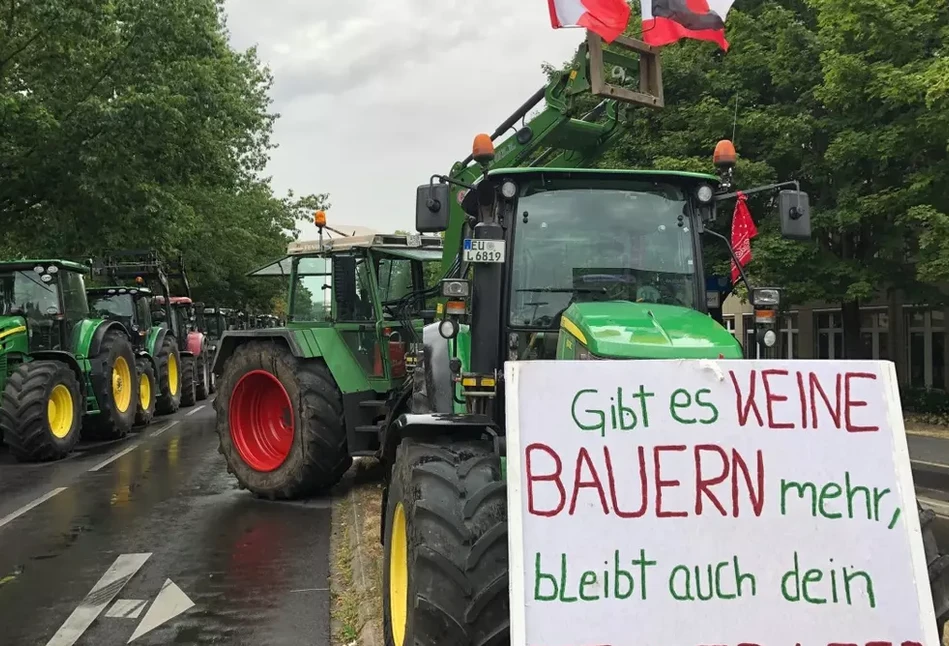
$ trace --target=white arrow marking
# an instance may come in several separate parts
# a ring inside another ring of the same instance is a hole
[[[127,643],[129,643],[194,606],[194,602],[174,583],[167,578],[161,590],[144,617]]]
[[[105,612],[105,617],[116,618],[123,618],[138,619],[147,604],[147,600],[119,599]]]
[[[118,594],[132,576],[138,571],[151,555],[151,553],[121,554],[66,620],[57,632],[49,641],[46,646],[73,646],[103,610]]]

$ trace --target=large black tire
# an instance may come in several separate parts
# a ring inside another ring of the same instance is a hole
[[[178,411],[181,403],[181,358],[176,339],[168,333],[164,339],[156,355],[156,360],[158,367],[158,377],[159,389],[156,404],[156,413],[163,415],[173,414]],[[169,369],[170,365],[174,367],[171,375]]]
[[[383,565],[383,627],[386,645],[441,646],[483,646],[509,643],[509,614],[506,486],[501,477],[500,461],[489,442],[467,442],[446,440],[438,443],[420,443],[406,438],[398,448],[386,499],[385,549]],[[399,616],[405,616],[403,639],[397,640],[393,632],[401,630]],[[397,564],[396,572],[405,571],[405,587],[400,587],[401,576],[393,577],[393,563]],[[400,508],[405,530],[402,540],[398,539]],[[393,602],[398,609],[405,603],[405,613],[392,612]],[[405,558],[404,570],[397,565]]]
[[[228,361],[218,384],[219,392],[214,402],[220,446],[228,468],[242,486],[258,496],[269,499],[296,499],[317,493],[336,485],[353,462],[348,450],[341,395],[330,372],[321,360],[296,358],[285,346],[270,342],[251,342],[239,347]],[[261,470],[250,464],[234,438],[245,441],[252,428],[260,428],[260,423],[266,423],[271,436],[279,424],[286,440],[284,459],[269,470]],[[272,420],[267,417],[264,404],[275,400],[279,403],[269,411],[280,416]],[[264,387],[252,388],[256,380]],[[288,404],[281,407],[280,397]]]
[[[155,415],[158,386],[154,367],[149,359],[140,357],[137,361],[138,388],[137,393],[138,406],[134,423],[139,426],[146,426],[151,423]]]
[[[196,398],[195,365],[195,357],[187,355],[181,357],[181,393],[180,406],[183,408],[195,406]]]
[[[207,345],[203,346],[199,355],[195,358],[196,374],[195,388],[196,396],[196,400],[201,401],[206,400],[209,395],[209,386],[210,382],[208,360],[208,354]]]
[[[57,361],[33,361],[22,365],[8,377],[0,402],[0,429],[12,455],[20,462],[41,462],[62,459],[71,452],[79,439],[82,414],[85,408],[78,379],[70,367]],[[66,413],[58,432],[54,432],[49,400],[57,393],[55,401],[66,395],[59,387],[66,390],[72,402],[72,415]]]
[[[949,617],[949,555],[941,554],[938,548],[932,526],[936,516],[933,510],[924,508],[917,503],[927,565],[931,591],[937,623],[937,630],[941,644],[942,642],[945,626]]]
[[[98,354],[91,359],[91,378],[92,386],[100,412],[85,418],[81,434],[85,439],[106,440],[119,439],[128,434],[134,423],[137,410],[138,381],[136,371],[136,359],[130,340],[124,332],[114,329],[106,332]]]

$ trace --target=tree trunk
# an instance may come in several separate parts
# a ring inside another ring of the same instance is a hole
[[[872,357],[866,356],[865,346],[862,342],[860,330],[861,326],[860,310],[858,301],[842,302],[841,309],[844,349],[843,356],[846,359],[858,360],[863,359],[871,359]]]

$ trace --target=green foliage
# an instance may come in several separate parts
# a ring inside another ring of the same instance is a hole
[[[910,388],[904,388],[900,393],[903,410],[912,421],[940,425],[949,425],[949,393],[942,389]]]
[[[328,205],[326,195],[274,197],[269,180],[259,176],[268,159],[272,126],[278,116],[270,111],[271,76],[252,50],[237,52],[229,49],[220,0],[11,0],[0,9],[0,24],[6,37],[0,43],[0,219],[4,233],[0,248],[2,257],[47,256],[86,258],[119,248],[154,248],[167,255],[184,253],[196,297],[207,302],[271,310],[286,288],[276,281],[245,278],[244,273],[284,253],[287,242],[295,236],[298,217]]]

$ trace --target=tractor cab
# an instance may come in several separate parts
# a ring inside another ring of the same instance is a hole
[[[424,295],[426,268],[442,260],[442,239],[436,236],[368,234],[290,243],[287,256],[250,273],[253,277],[286,276],[290,278],[290,295],[287,327],[333,327],[370,380],[388,380],[405,378],[405,357],[408,345],[420,329],[423,321],[433,320],[434,312],[426,312]],[[264,319],[277,320],[271,317],[257,317],[258,327],[269,326]]]
[[[89,306],[86,298],[84,277],[89,268],[77,263],[58,260],[25,260],[0,263],[0,342],[4,351],[10,351],[14,342],[24,351],[51,350],[68,351],[73,345],[72,338],[81,322],[89,317]],[[16,340],[23,333],[22,341]]]
[[[180,347],[187,347],[187,338],[189,333],[197,329],[194,303],[187,297],[172,296],[169,300],[172,319],[168,321],[167,310],[165,306],[165,297],[156,295],[152,303],[152,314],[154,318],[160,325],[169,328],[178,341]]]
[[[103,319],[120,321],[129,331],[136,350],[141,350],[144,346],[146,338],[153,324],[151,308],[151,302],[154,296],[151,290],[145,287],[96,287],[87,289],[90,311],[92,315]]]
[[[203,327],[202,329],[212,342],[218,341],[225,331],[229,329],[229,318],[231,311],[225,308],[209,307],[203,308]]]

